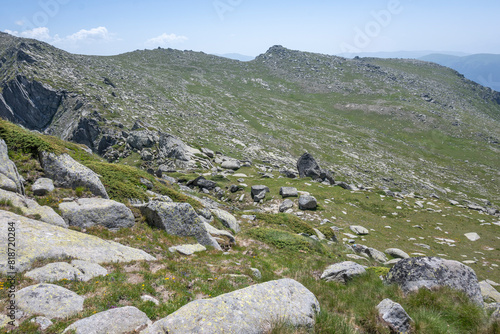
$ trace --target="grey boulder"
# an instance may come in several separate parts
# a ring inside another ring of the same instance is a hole
[[[363,266],[351,261],[346,261],[344,262],[338,263],[331,265],[325,269],[320,278],[326,281],[331,282],[346,283],[354,277],[364,274],[366,271]]]
[[[57,318],[64,318],[74,315],[83,310],[83,306],[84,298],[69,290],[56,285],[43,283],[24,288],[18,291],[15,298],[17,307],[22,311],[30,315],[35,314],[42,315],[50,319]]]
[[[99,225],[111,229],[115,229],[128,227],[132,227],[135,223],[135,219],[131,210],[123,204],[112,200],[96,198],[82,198],[72,202],[64,202],[59,205],[63,219],[71,226],[77,226],[83,228],[87,228],[92,226]]]
[[[416,258],[410,258],[401,260],[392,267],[386,277],[387,283],[395,283],[399,285],[405,294],[415,291],[422,287],[430,289],[436,287],[446,286],[455,289],[463,291],[472,301],[479,305],[483,306],[483,299],[475,272],[469,267],[457,261],[443,259],[436,257],[418,257]]]
[[[4,140],[0,138],[0,188],[9,191],[16,192],[20,194],[24,194],[24,188],[23,184],[22,179],[18,173],[16,165],[12,162],[8,156],[8,149],[6,144]]]
[[[395,258],[405,259],[410,257],[407,253],[399,249],[395,248],[390,248],[385,250],[385,253]]]
[[[301,284],[291,279],[282,279],[255,285],[210,299],[192,301],[167,317],[156,322],[140,334],[166,333],[174,334],[233,333],[250,334],[264,333],[269,330],[272,324],[281,321],[296,326],[314,327],[315,316],[320,310],[319,302],[313,294]]]
[[[57,187],[68,188],[84,187],[95,195],[108,199],[109,197],[104,186],[100,180],[98,175],[90,169],[76,161],[67,154],[57,155],[53,153],[41,152],[40,157],[40,161],[46,175],[54,181],[54,183]]]
[[[223,225],[231,229],[236,233],[240,232],[241,229],[237,220],[233,215],[226,211],[221,209],[211,209],[210,211],[221,221]]]
[[[151,322],[145,313],[132,306],[126,306],[124,307],[111,309],[98,313],[86,318],[77,321],[65,329],[63,333],[67,333],[73,330],[77,334],[106,334],[110,333],[117,334],[122,334],[136,332],[148,326]]]
[[[281,194],[282,198],[291,197],[298,197],[298,192],[296,188],[292,187],[281,187],[280,190],[280,196]]]
[[[221,165],[221,167],[225,169],[236,170],[240,169],[241,166],[239,161],[235,160],[225,160]]]
[[[189,256],[194,254],[195,252],[199,252],[206,251],[206,247],[200,244],[196,244],[192,245],[181,245],[169,247],[169,251],[173,253],[177,252],[183,255]]]
[[[54,184],[52,180],[48,178],[40,178],[36,180],[32,186],[32,190],[34,195],[39,196],[43,196],[55,190]]]
[[[369,230],[363,227],[364,226],[353,225],[351,226],[350,227],[351,231],[357,234],[358,235],[367,235],[369,234]]]
[[[301,178],[304,177],[310,177],[314,179],[319,179],[321,175],[322,170],[312,155],[308,153],[304,153],[299,159],[297,162],[297,169]]]
[[[313,210],[317,208],[317,200],[313,196],[307,195],[301,195],[299,198],[299,209],[302,210]]]
[[[172,203],[156,201],[153,200],[146,205],[141,207],[141,211],[146,218],[147,223],[151,226],[164,230],[169,234],[184,237],[194,237],[201,244],[205,246],[211,246],[219,250],[222,250],[217,242],[208,232],[192,206],[187,203]]]
[[[388,326],[393,332],[398,333],[409,333],[411,329],[411,324],[412,320],[406,312],[401,305],[387,298],[386,298],[376,306],[380,317]]]
[[[256,185],[251,187],[251,196],[254,201],[257,202],[265,198],[266,193],[270,191],[268,187],[264,185]]]
[[[284,212],[288,210],[289,209],[293,208],[294,204],[292,200],[286,199],[280,204],[279,208],[279,212]]]
[[[494,301],[492,302],[500,303],[500,292],[499,292],[490,284],[486,281],[480,281],[479,284],[481,291],[481,293],[485,302]]]
[[[40,282],[53,282],[66,279],[67,280],[88,281],[94,277],[107,275],[107,270],[98,264],[80,260],[74,260],[70,264],[63,262],[51,263],[39,268],[37,268],[26,273],[25,276]]]

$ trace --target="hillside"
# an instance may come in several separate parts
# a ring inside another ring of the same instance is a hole
[[[293,169],[296,160],[305,151],[312,153],[322,164],[336,173],[336,178],[367,187],[374,186],[429,195],[433,193],[448,198],[476,202],[485,199],[497,205],[500,200],[499,159],[500,117],[500,94],[467,80],[453,70],[433,64],[414,60],[349,59],[289,50],[277,45],[248,63],[195,52],[166,49],[136,51],[112,57],[97,57],[72,55],[41,42],[17,38],[1,33],[0,40],[2,65],[0,69],[1,87],[0,115],[23,126],[84,144],[112,161],[126,161],[130,150],[123,135],[139,120],[148,126],[176,136],[194,147],[205,147],[242,160],[266,161]],[[158,158],[142,166],[154,169]],[[136,155],[128,159],[140,165]]]

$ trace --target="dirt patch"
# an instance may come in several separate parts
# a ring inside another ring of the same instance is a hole
[[[132,275],[128,275],[127,279],[127,283],[133,284],[137,284],[145,282],[144,281],[144,279],[142,275],[138,274],[130,274]]]

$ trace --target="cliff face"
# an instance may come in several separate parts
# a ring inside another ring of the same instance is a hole
[[[29,129],[42,131],[50,124],[60,105],[65,92],[56,91],[51,88],[36,81],[30,81],[22,75],[18,75],[12,80],[3,85],[0,97],[0,117],[21,125]]]

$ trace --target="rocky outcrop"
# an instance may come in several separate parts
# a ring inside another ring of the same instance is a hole
[[[22,272],[30,268],[32,263],[37,260],[70,257],[95,263],[120,262],[140,261],[141,260],[153,261],[155,258],[141,250],[128,247],[112,241],[103,240],[94,236],[63,228],[27,218],[10,212],[0,210],[0,221],[7,222],[12,222],[16,225],[17,250],[16,254],[17,258],[16,267],[16,272]],[[0,233],[0,247],[6,249],[8,241],[6,233]],[[0,273],[7,273],[7,263],[3,261],[0,264]]]
[[[88,168],[77,162],[67,154],[57,155],[53,153],[45,152],[41,152],[40,157],[40,161],[46,175],[53,180],[57,187],[68,188],[84,187],[93,193],[94,195],[109,199],[109,197],[104,186],[100,180],[98,175]]]
[[[59,92],[48,86],[37,81],[29,81],[25,76],[19,75],[16,78],[4,84],[0,92],[0,117],[21,125],[29,129],[41,131],[49,126],[61,103],[64,93]]]
[[[22,311],[30,315],[39,314],[51,319],[56,318],[63,318],[72,316],[83,310],[83,306],[84,298],[69,290],[59,286],[51,284],[42,283],[24,288],[20,290],[16,294],[16,306]]]
[[[210,211],[221,221],[223,225],[231,229],[236,233],[240,232],[241,229],[237,220],[233,215],[226,211],[221,209],[211,209]]]
[[[6,144],[4,140],[0,138],[0,188],[9,191],[16,192],[20,194],[24,195],[24,188],[22,180],[17,170],[16,166],[10,159],[8,155],[8,149]]]
[[[164,230],[169,234],[179,236],[188,237],[194,237],[201,244],[205,246],[211,246],[219,250],[221,249],[216,240],[208,233],[200,219],[191,205],[187,203],[171,203],[156,201],[152,201],[141,207],[141,211],[146,218],[147,223],[152,226]]]
[[[469,267],[457,261],[447,260],[435,257],[421,257],[417,258],[410,258],[401,260],[392,267],[386,277],[387,283],[396,283],[401,287],[404,293],[409,293],[417,290],[423,287],[429,289],[444,286],[463,291],[476,304],[483,305],[483,300],[477,278],[475,272]]]
[[[69,226],[77,226],[83,228],[87,228],[95,225],[99,225],[111,229],[115,229],[131,227],[135,224],[135,219],[131,210],[123,204],[112,200],[92,198],[82,198],[71,202],[64,202],[59,205],[62,216]]]
[[[332,281],[340,283],[346,283],[354,277],[365,273],[366,271],[363,266],[351,261],[346,261],[344,262],[338,263],[331,265],[325,269],[320,278],[328,282]]]
[[[314,179],[319,179],[321,174],[321,169],[320,167],[312,155],[308,153],[304,153],[299,159],[297,162],[297,168],[300,177],[310,177]]]
[[[283,279],[255,285],[210,299],[197,300],[189,303],[165,318],[158,321],[140,334],[156,334],[160,333],[179,334],[212,333],[239,333],[252,334],[264,333],[279,321],[295,326],[313,327],[315,322],[315,316],[320,310],[320,306],[315,296],[301,284],[291,279]]]
[[[98,264],[79,260],[73,260],[71,264],[64,262],[60,262],[52,263],[25,273],[25,276],[30,278],[39,282],[53,282],[63,280],[67,280],[88,281],[94,277],[107,275],[107,270]]]
[[[411,329],[411,324],[412,320],[406,312],[401,305],[387,298],[386,298],[376,306],[380,317],[394,333],[409,333]]]
[[[119,308],[115,308],[100,312],[89,317],[77,321],[65,329],[63,333],[72,333],[73,330],[75,334],[104,333],[122,334],[136,332],[148,326],[151,322],[145,313],[132,306],[127,306]]]
[[[13,206],[18,208],[22,211],[23,215],[36,217],[37,219],[49,224],[62,227],[67,229],[68,226],[64,219],[55,212],[51,207],[45,206],[41,206],[35,201],[19,194],[3,190],[0,189],[0,199],[5,201],[9,201]]]

